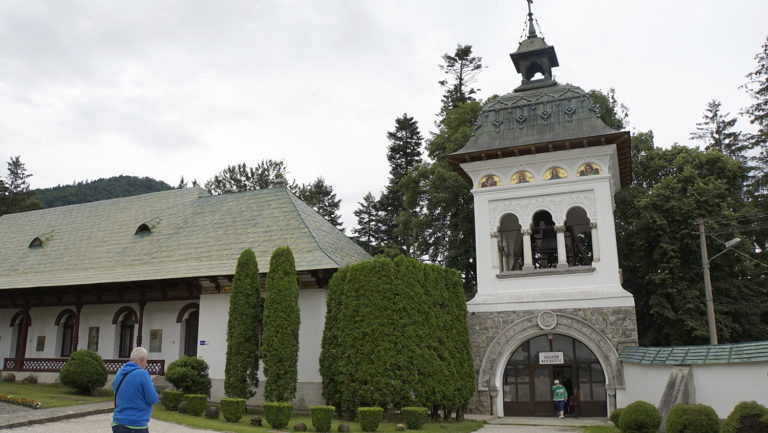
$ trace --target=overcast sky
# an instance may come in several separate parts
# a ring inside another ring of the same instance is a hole
[[[21,154],[34,189],[120,175],[149,176],[175,186],[181,177],[203,183],[228,165],[243,162],[251,166],[266,158],[286,161],[290,178],[303,183],[322,175],[342,200],[343,223],[348,229],[356,224],[352,212],[368,191],[378,195],[386,184],[388,173],[386,132],[393,129],[395,118],[406,112],[416,118],[425,137],[431,135],[440,105],[441,54],[453,51],[458,43],[471,44],[486,67],[476,83],[482,98],[511,91],[521,82],[507,54],[515,50],[523,33],[527,8],[525,0],[207,0],[48,0],[0,0],[0,161]],[[751,102],[739,87],[756,64],[754,58],[768,35],[768,0],[701,1],[535,0],[533,9],[547,43],[555,46],[561,67],[554,69],[556,79],[588,89],[615,88],[618,99],[630,108],[630,130],[654,130],[657,145],[690,144],[688,136],[700,119],[707,100],[721,99],[724,111],[736,114]],[[738,127],[750,129],[743,120]]]

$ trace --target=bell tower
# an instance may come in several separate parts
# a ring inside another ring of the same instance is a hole
[[[479,115],[469,142],[460,150],[448,156],[447,161],[471,184],[474,198],[477,269],[477,295],[468,302],[470,331],[478,376],[478,388],[471,409],[476,412],[500,415],[550,416],[549,388],[555,378],[562,381],[579,402],[582,416],[606,416],[615,406],[615,392],[624,386],[618,354],[624,346],[638,344],[633,295],[622,288],[614,220],[614,193],[631,182],[630,133],[611,129],[599,119],[599,109],[581,87],[555,82],[551,69],[560,65],[553,47],[537,34],[529,4],[527,36],[510,56],[523,82],[514,90],[487,103]]]

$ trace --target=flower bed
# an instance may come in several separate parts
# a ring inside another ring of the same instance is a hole
[[[22,406],[31,407],[29,408],[39,409],[42,405],[41,403],[36,401],[24,398],[14,397],[16,396],[10,395],[0,394],[0,402],[10,403]]]

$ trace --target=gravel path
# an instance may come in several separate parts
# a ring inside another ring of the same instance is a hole
[[[10,433],[49,433],[53,431],[60,433],[88,433],[103,432],[107,433],[111,432],[111,424],[112,414],[108,413],[80,418],[16,428],[5,430]],[[149,427],[150,432],[175,433],[190,433],[213,432],[210,430],[196,429],[180,425],[157,420],[150,420]]]
[[[0,415],[4,415],[36,410],[31,408],[14,404],[8,403],[0,403]]]

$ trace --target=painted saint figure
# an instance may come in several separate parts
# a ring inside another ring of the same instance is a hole
[[[591,163],[585,163],[580,170],[578,176],[582,176],[599,175],[600,171],[599,167],[595,164]]]
[[[562,179],[567,178],[567,174],[564,169],[556,167],[554,167],[549,170],[545,176],[544,180],[549,180]]]
[[[525,171],[518,171],[513,177],[511,183],[513,184],[517,184],[530,183],[532,178],[532,176],[529,172]]]
[[[480,188],[490,187],[498,185],[498,181],[495,175],[487,175],[483,180],[480,185]]]

